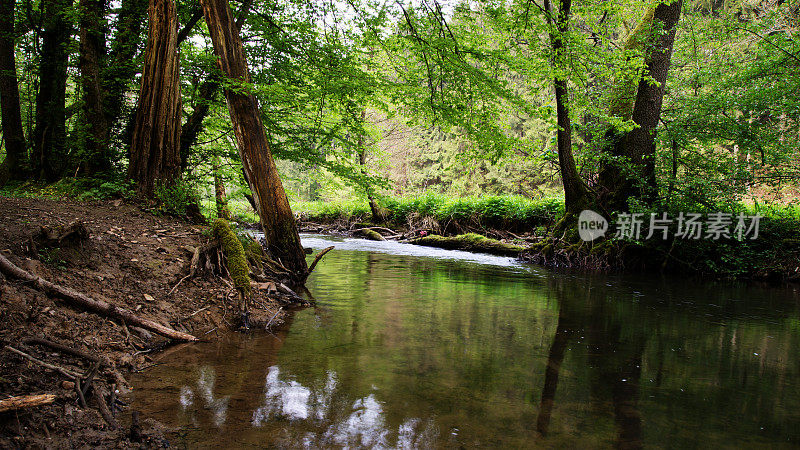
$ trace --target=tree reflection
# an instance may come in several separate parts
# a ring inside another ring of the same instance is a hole
[[[537,431],[544,437],[548,432],[556,396],[560,369],[569,345],[577,333],[585,331],[588,335],[588,359],[591,402],[598,413],[602,414],[603,404],[610,400],[612,404],[617,437],[615,443],[617,448],[632,449],[643,447],[641,417],[638,405],[642,358],[645,342],[644,335],[636,331],[638,326],[625,323],[622,317],[607,309],[608,299],[599,293],[606,291],[594,289],[591,282],[578,286],[563,279],[556,279],[550,285],[559,305],[557,327],[549,352],[537,423]],[[621,330],[625,324],[632,329],[622,338]]]

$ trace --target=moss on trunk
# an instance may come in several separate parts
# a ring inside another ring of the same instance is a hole
[[[249,297],[251,288],[249,274],[249,267],[247,261],[247,257],[243,245],[236,235],[231,229],[227,221],[218,218],[213,225],[213,231],[215,236],[220,242],[227,261],[227,267],[236,288],[243,297]]]

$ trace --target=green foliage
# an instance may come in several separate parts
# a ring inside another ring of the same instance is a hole
[[[564,212],[563,199],[557,197],[534,199],[529,199],[518,196],[476,196],[460,198],[452,198],[439,194],[427,193],[418,197],[386,198],[379,201],[379,207],[385,210],[387,221],[401,225],[406,224],[410,216],[414,214],[424,217],[430,217],[442,223],[453,221],[468,222],[487,227],[529,229],[539,225],[549,225]],[[349,200],[329,202],[298,202],[293,205],[294,211],[306,220],[331,221],[341,219],[351,221],[371,217],[369,206],[366,201]]]
[[[215,236],[220,242],[227,261],[227,267],[235,286],[240,293],[246,297],[250,295],[251,290],[249,274],[249,267],[247,261],[247,256],[242,243],[237,236],[232,230],[228,222],[223,219],[217,219],[212,226]]]
[[[195,188],[187,182],[183,180],[179,180],[170,184],[158,184],[155,189],[154,196],[158,204],[158,211],[167,214],[179,217],[185,217],[189,214],[191,209],[197,206],[199,202],[199,196]]]
[[[47,184],[34,182],[10,183],[0,190],[0,194],[12,197],[45,198],[55,199],[66,198],[71,198],[84,201],[93,200],[105,200],[117,198],[131,199],[134,195],[134,186],[132,182],[122,179],[118,179],[110,181],[102,179],[90,178],[63,178],[55,183]]]

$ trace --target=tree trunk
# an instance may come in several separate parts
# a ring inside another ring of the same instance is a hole
[[[227,220],[230,220],[231,216],[227,201],[226,191],[221,172],[221,165],[219,156],[215,154],[213,164],[213,170],[215,190],[215,198],[217,217]]]
[[[0,108],[2,119],[2,132],[5,145],[6,157],[0,167],[0,187],[10,179],[22,177],[22,166],[26,158],[26,145],[21,116],[19,94],[15,58],[14,10],[15,0],[0,0]]]
[[[145,21],[147,16],[147,3],[140,0],[123,0],[115,26],[117,30],[111,46],[111,50],[108,60],[109,66],[103,84],[106,90],[105,101],[105,114],[110,127],[120,119],[125,101],[125,96],[129,84],[139,69],[135,63],[135,57],[140,47],[142,25]]]
[[[181,166],[182,170],[186,169],[191,148],[195,143],[198,136],[203,128],[203,123],[209,112],[210,106],[213,102],[220,85],[214,74],[212,74],[202,83],[199,89],[199,97],[192,113],[183,127],[181,133],[180,144]],[[251,0],[245,0],[240,7],[239,15],[236,21],[237,29],[241,29],[248,14],[251,4]],[[188,23],[184,30],[187,37],[190,29]],[[201,17],[203,12],[200,10]]]
[[[572,132],[568,104],[568,81],[561,75],[555,75],[554,81],[557,115],[557,146],[559,161],[559,166],[565,193],[565,205],[567,214],[576,214],[588,204],[588,194],[577,170],[572,151]],[[552,10],[549,0],[545,0],[544,4],[549,24],[556,29],[550,32],[551,45],[553,52],[553,62],[556,67],[563,67],[564,49],[563,35],[568,32],[571,0],[561,0],[558,13]]]
[[[245,173],[254,197],[269,252],[300,279],[305,277],[307,270],[304,250],[301,245],[296,223],[269,147],[255,96],[241,89],[226,89],[225,94]],[[202,4],[211,39],[223,74],[232,80],[246,84],[250,82],[243,46],[226,0],[203,0]]]
[[[380,223],[382,220],[374,195],[370,186],[365,186],[366,193],[368,199],[372,217],[371,219],[373,223]],[[365,140],[363,134],[358,137],[357,149],[360,167],[363,176],[367,177],[366,158],[366,153]],[[362,126],[366,118],[366,110],[362,110],[361,117]]]
[[[612,159],[606,163],[600,173],[599,179],[602,201],[609,210],[627,210],[629,198],[636,197],[652,202],[657,198],[657,187],[655,175],[655,131],[659,121],[664,92],[664,87],[671,58],[673,42],[682,2],[677,0],[669,5],[661,3],[654,10],[647,13],[625,46],[625,50],[653,48],[645,56],[645,69],[636,82],[636,89],[630,88],[631,80],[623,79],[619,91],[629,93],[623,98],[613,98],[610,112],[624,119],[631,119],[637,124],[637,128],[625,135],[619,135],[613,129],[606,133],[604,147]],[[654,30],[667,30],[664,34],[654,35]],[[650,78],[656,80],[658,84],[653,86]],[[635,97],[629,94],[635,92]],[[634,171],[628,169],[632,166]]]
[[[644,77],[640,80],[632,117],[633,121],[639,126],[627,135],[624,143],[627,153],[635,165],[643,167],[643,179],[645,183],[644,187],[636,192],[646,200],[652,202],[657,198],[658,192],[655,175],[656,131],[659,122],[668,71],[670,65],[677,25],[681,13],[682,0],[676,0],[669,4],[662,3],[657,6],[654,15],[654,24],[661,22],[661,26],[653,26],[657,29],[667,31],[655,38],[655,45],[653,51],[648,55],[646,71],[656,84]]]
[[[180,174],[179,142],[181,123],[179,72],[179,63],[177,43],[178,24],[174,0],[149,0],[149,30],[141,88],[131,146],[128,176],[137,183],[137,193],[144,197],[152,197],[157,184],[172,184]]]
[[[42,34],[43,40],[39,73],[40,84],[36,102],[36,126],[34,132],[32,158],[31,162],[35,172],[39,177],[48,181],[54,181],[61,175],[62,167],[66,154],[66,113],[65,104],[68,60],[68,45],[71,34],[71,25],[67,18],[72,2],[67,0],[45,0],[42,5],[44,26]]]
[[[191,148],[194,144],[203,128],[203,122],[209,112],[211,104],[219,87],[219,83],[212,78],[213,74],[201,84],[197,101],[191,115],[181,129],[180,142],[181,169],[186,169],[188,165],[188,160]]]
[[[105,93],[102,85],[101,68],[105,63],[106,55],[106,28],[104,24],[107,4],[107,0],[80,0],[81,19],[80,40],[80,59],[81,83],[83,91],[83,119],[87,127],[84,143],[85,155],[85,164],[84,171],[88,176],[110,171],[112,165],[109,153],[109,145],[110,125],[104,110],[104,101]]]

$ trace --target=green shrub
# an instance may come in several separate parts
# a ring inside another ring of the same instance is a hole
[[[159,205],[158,210],[167,214],[182,217],[186,217],[190,207],[196,207],[200,202],[200,197],[196,189],[186,182],[181,179],[172,184],[160,184],[156,186],[154,194]]]

